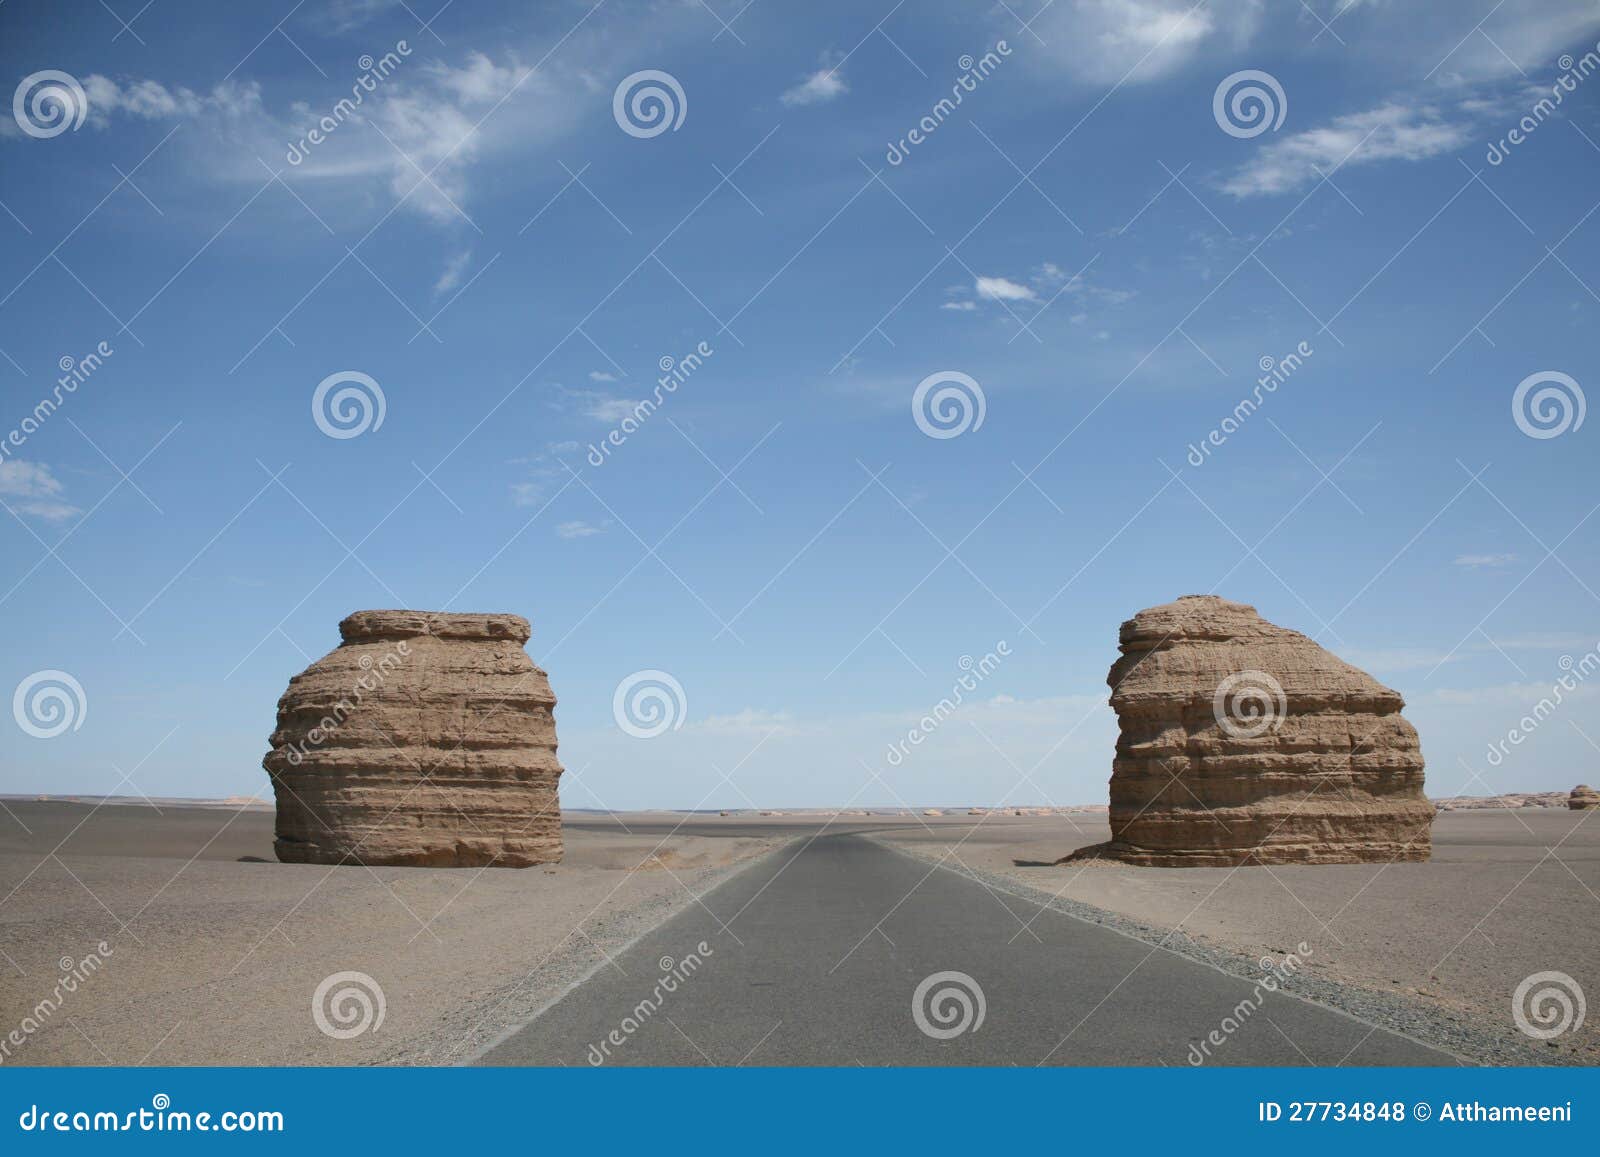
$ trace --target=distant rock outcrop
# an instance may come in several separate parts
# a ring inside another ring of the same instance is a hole
[[[1568,798],[1567,806],[1572,810],[1586,810],[1600,807],[1600,792],[1585,784],[1580,784],[1575,787]]]
[[[1107,677],[1120,730],[1110,783],[1110,843],[1082,849],[1066,859],[1102,857],[1153,866],[1228,866],[1248,864],[1387,862],[1429,859],[1434,806],[1423,796],[1423,760],[1416,731],[1402,716],[1403,697],[1298,633],[1266,622],[1249,606],[1212,596],[1190,596],[1141,612],[1120,627],[1121,656]]]
[[[562,859],[553,692],[545,674],[522,649],[530,635],[529,622],[515,615],[379,610],[355,612],[340,623],[343,644],[293,678],[278,705],[277,725],[264,764],[276,789],[276,853],[281,862],[452,867],[490,866],[523,867]]]

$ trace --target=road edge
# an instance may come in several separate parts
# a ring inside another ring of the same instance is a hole
[[[1278,992],[1447,1054],[1468,1065],[1536,1067],[1577,1063],[1548,1057],[1470,1026],[1465,1014],[1458,1016],[1375,990],[1301,972],[1280,985]],[[1145,923],[1116,912],[1050,893],[1000,873],[947,864],[943,857],[868,835],[872,843],[918,862],[929,863],[961,877],[1076,920],[1100,927],[1244,981],[1258,981],[1264,975],[1256,958],[1223,946],[1199,942],[1183,931]]]
[[[709,896],[743,874],[793,846],[805,837],[796,836],[783,841],[762,852],[747,859],[713,871],[712,882],[706,887],[676,904],[659,908],[659,918],[641,926],[624,942],[612,949],[610,955],[598,961],[543,1002],[531,1013],[502,1029],[485,1043],[453,1062],[450,1067],[472,1067],[477,1065],[490,1053],[530,1025],[581,987],[609,964],[610,957],[620,956],[684,911],[697,900],[702,902]],[[701,876],[696,883],[709,877]]]

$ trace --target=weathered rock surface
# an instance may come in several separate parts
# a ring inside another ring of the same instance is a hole
[[[1231,866],[1245,864],[1388,862],[1429,859],[1434,806],[1423,796],[1423,760],[1416,731],[1401,715],[1403,697],[1298,633],[1264,621],[1252,607],[1213,596],[1190,596],[1141,612],[1120,627],[1121,656],[1107,677],[1120,727],[1110,784],[1111,842],[1080,850],[1068,859],[1101,857],[1154,866]]]
[[[283,862],[448,867],[490,866],[523,867],[562,859],[553,693],[545,672],[533,664],[522,647],[530,637],[529,622],[515,615],[376,610],[355,612],[340,623],[343,644],[293,678],[278,705],[277,724],[264,763],[276,791],[276,854]]]
[[[1568,798],[1567,805],[1571,810],[1586,810],[1594,808],[1600,808],[1600,792],[1585,784],[1580,784],[1575,787]]]

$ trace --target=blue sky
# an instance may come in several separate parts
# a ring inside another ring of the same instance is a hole
[[[63,359],[112,351],[0,460],[4,689],[62,670],[83,688],[81,725],[49,740],[0,728],[0,792],[227,796],[268,790],[259,763],[287,677],[330,648],[350,610],[394,605],[524,613],[556,690],[568,805],[701,807],[1102,802],[1115,731],[1104,688],[1121,619],[1182,594],[1216,591],[1315,638],[1404,692],[1424,743],[1431,794],[1563,789],[1600,774],[1600,701],[1586,684],[1496,764],[1485,753],[1600,639],[1593,461],[1600,423],[1578,424],[1576,405],[1593,379],[1600,260],[1600,81],[1582,74],[1600,31],[1593,4],[1111,0],[1018,4],[696,2],[507,4],[283,3],[244,13],[198,4],[7,2],[0,13],[7,83],[59,70],[82,123],[51,123],[49,106],[0,119],[0,441],[55,392]],[[681,726],[649,740],[624,734],[612,715],[614,689],[639,670],[668,671],[683,689]],[[930,438],[912,415],[917,384],[936,374],[965,374],[983,395],[982,424]],[[318,383],[346,371],[377,385],[384,416],[354,437],[329,437],[312,415]],[[1009,652],[934,736],[896,766],[886,753],[978,657]],[[660,363],[703,348],[700,364],[596,467],[588,451],[654,390]],[[616,115],[617,88],[647,69],[672,77],[673,128]],[[1518,383],[1550,373],[1568,415],[1558,436],[1531,437],[1513,417]],[[1258,389],[1262,363],[1309,351],[1207,455],[1192,452]],[[1267,124],[1213,100],[1246,69],[1269,75]],[[1568,75],[1559,108],[1534,109]],[[335,111],[368,76],[359,109]]]

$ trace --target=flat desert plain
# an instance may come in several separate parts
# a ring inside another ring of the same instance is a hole
[[[565,860],[559,865],[519,870],[328,867],[274,862],[271,808],[8,800],[0,815],[0,1038],[30,1017],[34,1023],[3,1064],[452,1064],[531,1018],[631,942],[755,859],[824,833],[857,832],[984,882],[1016,916],[1017,936],[1042,903],[1248,974],[1256,959],[1307,946],[1305,995],[1495,1063],[1600,1063],[1596,1018],[1550,1043],[1532,1042],[1514,1026],[1510,994],[1526,975],[1556,969],[1600,993],[1600,826],[1579,813],[1540,809],[1448,812],[1439,815],[1431,864],[1158,870],[1103,862],[1053,865],[1067,851],[1108,838],[1105,815],[696,815],[657,813],[564,817]],[[381,1030],[342,1041],[317,1030],[310,995],[325,978],[346,970],[380,978],[385,1000]],[[101,950],[102,966],[42,1018],[34,1013],[69,965]]]

